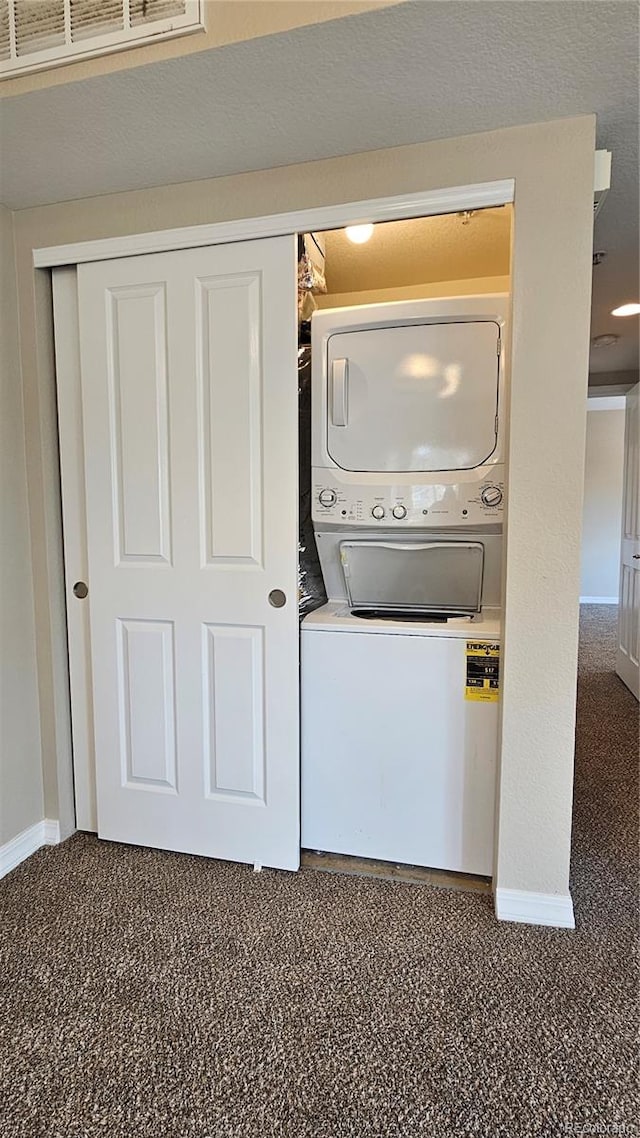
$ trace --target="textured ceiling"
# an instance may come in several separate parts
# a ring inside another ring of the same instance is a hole
[[[434,282],[479,277],[508,275],[510,259],[510,208],[476,211],[466,225],[457,214],[444,216],[386,223],[375,226],[372,236],[366,244],[356,246],[346,237],[344,229],[325,233],[327,260],[327,282],[330,293],[343,293],[390,288]]]
[[[607,314],[612,306],[638,294],[638,6],[625,0],[447,0],[422,0],[397,6],[1,100],[3,169],[0,198],[13,209],[111,192],[203,178],[579,114],[596,112],[598,119],[598,145],[614,151],[614,185],[596,227],[596,244],[609,252],[594,281],[594,335],[612,329],[624,335],[620,345],[594,356],[592,366],[604,371],[638,366],[637,336]]]

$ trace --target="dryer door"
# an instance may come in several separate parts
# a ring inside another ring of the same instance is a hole
[[[492,319],[382,327],[330,335],[327,347],[327,445],[330,456],[341,469],[360,472],[428,472],[470,470],[489,460],[497,445],[500,328]]]

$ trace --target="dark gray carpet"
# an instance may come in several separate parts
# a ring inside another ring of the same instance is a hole
[[[637,707],[612,670],[613,611],[605,608],[584,613],[581,665],[573,877],[577,932],[496,924],[488,897],[422,886],[305,871],[290,875],[110,844],[83,835],[36,855],[2,882],[3,1109],[2,1138],[319,1138],[482,1135],[489,1138],[588,1133],[640,1133],[635,1073],[636,976],[634,962],[637,871]]]

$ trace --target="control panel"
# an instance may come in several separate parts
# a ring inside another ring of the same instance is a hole
[[[383,486],[370,485],[353,487],[342,485],[334,479],[330,470],[313,470],[313,487],[312,516],[314,521],[366,526],[376,525],[421,528],[485,524],[502,522],[505,491],[501,466],[496,466],[485,480],[446,484]]]

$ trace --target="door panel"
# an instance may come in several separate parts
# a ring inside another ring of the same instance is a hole
[[[260,325],[262,284],[260,273],[198,281],[198,323],[199,363],[202,417],[200,429],[204,513],[205,561],[262,565],[261,502],[262,488],[261,465],[261,413],[263,392],[259,343],[254,334]],[[234,359],[234,369],[227,368],[225,360]],[[229,484],[234,486],[233,499],[228,494]]]
[[[149,287],[113,289],[107,294],[107,370],[108,376],[111,465],[114,472],[116,553],[117,561],[170,561],[169,478],[166,337],[166,292],[162,284]]]
[[[265,793],[265,761],[264,738],[265,711],[264,688],[264,637],[262,628],[255,628],[207,625],[205,629],[206,644],[205,683],[205,703],[207,718],[205,732],[208,769],[208,794],[212,797],[237,796],[263,804]]]
[[[69,650],[69,674],[72,711],[72,730],[76,823],[79,829],[95,832],[97,827],[92,689],[92,671],[88,601],[79,602],[74,590],[75,583],[88,581],[88,559],[86,537],[85,463],[80,375],[77,282],[77,266],[65,266],[52,272],[58,413],[58,422],[65,564],[66,615]]]
[[[640,507],[640,409],[639,388],[637,384],[626,396],[621,557],[619,603],[618,644],[616,667],[617,673],[636,698],[640,698]]]
[[[288,868],[299,863],[298,657],[297,586],[297,432],[295,242],[290,237],[86,264],[78,268],[81,375],[84,416],[90,604],[99,835],[104,838]],[[278,610],[267,602],[271,589],[283,589],[287,604]]]
[[[120,751],[123,761],[122,779],[125,786],[141,786],[175,793],[177,789],[176,766],[174,651],[174,622],[117,620],[118,679],[120,719]]]

